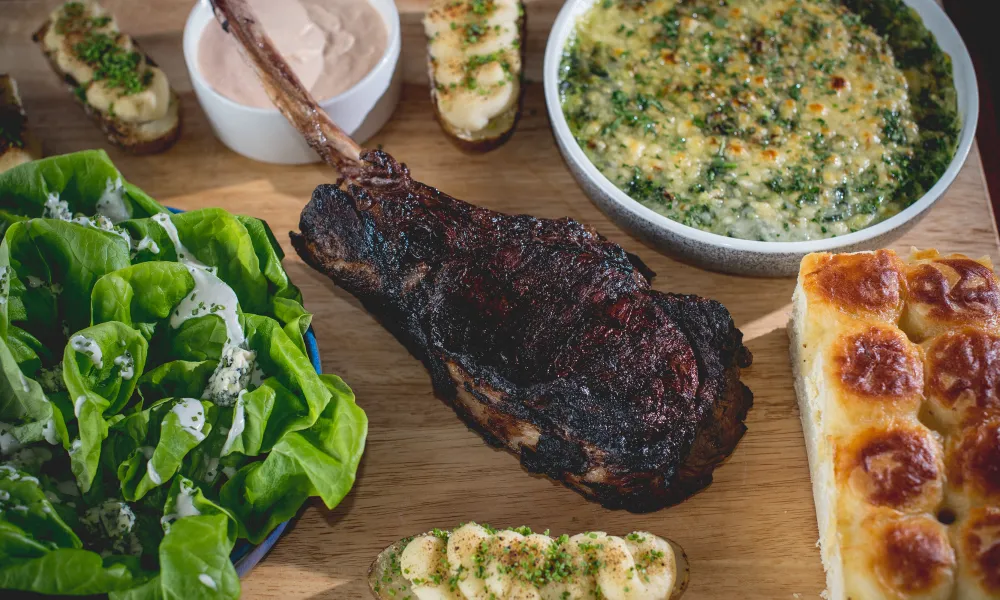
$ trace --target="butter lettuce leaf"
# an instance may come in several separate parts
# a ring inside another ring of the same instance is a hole
[[[120,237],[101,230],[71,222],[49,219],[34,219],[15,224],[9,228],[3,240],[8,263],[16,272],[20,282],[37,281],[35,288],[24,288],[24,305],[26,312],[19,326],[47,344],[58,344],[67,338],[68,333],[91,325],[89,310],[80,307],[90,307],[91,293],[97,280],[106,274],[130,266],[130,246]]]
[[[109,427],[104,413],[115,414],[124,408],[131,398],[136,384],[136,374],[141,372],[145,364],[147,344],[139,332],[120,322],[108,322],[84,329],[74,334],[65,348],[63,363],[64,378],[78,426],[78,437],[70,446],[71,469],[81,490],[88,492],[97,474],[101,447]]]
[[[133,585],[133,572],[123,564],[103,560],[97,553],[82,549],[82,542],[73,530],[65,523],[46,496],[36,477],[4,464],[0,469],[0,519],[0,589],[5,589],[64,595],[85,595],[103,593],[116,589],[125,589]]]
[[[292,517],[304,501],[311,496],[319,496],[329,508],[335,507],[351,489],[364,447],[367,430],[367,420],[363,411],[356,405],[353,393],[337,376],[324,375],[321,380],[333,396],[316,423],[307,430],[287,433],[276,443],[263,461],[251,463],[238,471],[235,476],[224,484],[221,491],[221,503],[233,510],[240,522],[241,532],[254,543],[261,542],[276,525]]]
[[[45,203],[53,198],[66,202],[71,212],[92,215],[97,214],[97,205],[111,184],[111,191],[117,195],[116,184],[120,182],[123,188],[120,192],[130,218],[148,217],[158,213],[167,212],[165,208],[136,187],[123,181],[120,173],[103,150],[93,150],[46,158],[24,164],[0,173],[0,209],[15,218],[32,218],[45,216]]]
[[[150,428],[155,432],[150,440],[156,442],[148,456],[142,448],[136,450],[118,469],[118,476],[121,481],[122,493],[127,500],[134,501],[141,498],[152,489],[169,481],[179,470],[186,455],[203,441],[210,432],[218,411],[217,407],[210,402],[187,398],[165,400],[150,409],[147,422],[159,426]]]
[[[3,373],[0,383],[0,442],[0,454],[7,454],[17,449],[9,447],[12,443],[18,447],[36,442],[44,442],[48,444],[66,446],[68,435],[62,412],[44,395],[39,384],[24,374],[4,340],[0,338],[0,369]]]
[[[115,599],[239,598],[239,580],[230,558],[235,544],[259,543],[314,496],[332,508],[351,490],[365,443],[368,424],[350,389],[337,377],[317,374],[304,340],[312,318],[281,265],[284,255],[266,222],[210,208],[175,215],[123,178],[105,154],[96,150],[37,161],[0,174],[0,579],[0,590],[66,595],[108,595]]]
[[[53,595],[68,595],[81,596],[103,594],[117,590],[125,590],[135,585],[135,575],[125,564],[101,558],[97,553],[81,549],[59,548],[31,558],[21,558],[4,562],[0,567],[0,589],[7,589]]]
[[[167,262],[147,262],[129,266],[107,274],[96,281],[91,296],[93,323],[119,321],[139,331],[147,340],[151,339],[158,326],[163,329],[175,306],[194,288],[194,281],[186,268],[179,263]]]

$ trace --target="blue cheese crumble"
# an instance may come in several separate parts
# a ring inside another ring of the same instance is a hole
[[[88,533],[95,547],[102,548],[101,555],[106,556],[113,554],[124,554],[138,556],[142,554],[142,547],[133,532],[136,516],[129,505],[119,500],[110,499],[87,510],[80,521]]]
[[[230,346],[225,348],[216,369],[210,378],[202,397],[224,407],[234,406],[241,392],[245,390],[250,381],[255,362],[256,355],[254,351],[244,349],[238,346]]]

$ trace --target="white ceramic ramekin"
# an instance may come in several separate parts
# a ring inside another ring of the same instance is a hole
[[[953,182],[967,157],[974,139],[978,116],[978,88],[971,58],[957,30],[935,0],[903,0],[916,10],[943,50],[952,57],[958,108],[962,123],[956,154],[941,178],[927,193],[897,215],[860,231],[829,239],[801,242],[766,242],[737,239],[707,232],[678,223],[642,205],[620,190],[591,163],[572,135],[561,107],[559,92],[559,68],[564,46],[573,32],[578,18],[589,10],[596,0],[567,0],[557,18],[550,34],[545,54],[544,85],[547,107],[556,140],[570,170],[588,196],[619,225],[669,254],[707,269],[737,274],[764,276],[795,276],[802,257],[808,253],[828,251],[846,252],[884,247],[897,239],[922,218]]]
[[[267,109],[244,106],[219,94],[203,78],[198,67],[198,48],[201,35],[207,26],[219,26],[207,1],[201,0],[195,4],[188,18],[183,35],[183,52],[195,93],[217,137],[232,150],[257,161],[285,164],[301,164],[319,161],[318,157],[308,146],[299,132],[292,127],[276,108]],[[388,31],[388,47],[382,58],[371,72],[352,88],[334,97],[319,103],[337,125],[361,144],[379,131],[388,120],[398,104],[401,86],[399,63],[401,47],[400,19],[394,0],[358,0],[370,2],[384,20]]]

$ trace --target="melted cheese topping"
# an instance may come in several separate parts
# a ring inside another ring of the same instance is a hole
[[[73,78],[78,86],[77,93],[96,109],[120,121],[134,123],[157,121],[169,115],[171,97],[169,83],[163,71],[147,63],[144,55],[136,50],[133,38],[119,31],[116,21],[96,2],[69,2],[52,11],[42,42],[43,49],[52,56],[59,69]],[[102,60],[109,52],[119,54],[114,68],[102,71]],[[133,75],[122,75],[128,70],[134,71]],[[131,81],[130,86],[122,86],[125,80]]]
[[[668,600],[678,580],[675,556],[669,543],[649,533],[637,532],[622,538],[599,532],[591,532],[555,539],[525,530],[493,530],[470,522],[450,533],[442,532],[416,537],[405,546],[398,559],[398,570],[411,586],[410,590],[392,588],[386,591],[393,597],[400,591],[410,591],[420,600],[455,600],[474,599],[523,600],[604,598],[610,600]]]
[[[432,77],[438,108],[442,117],[456,129],[467,132],[484,130],[494,118],[504,114],[517,104],[520,91],[519,81],[521,69],[520,36],[521,6],[519,0],[435,0],[424,20],[425,31],[428,38]]]
[[[916,197],[898,197],[920,137],[908,97],[908,84],[887,43],[854,14],[831,0],[733,0],[727,3],[666,0],[602,0],[581,19],[563,57],[560,86],[564,111],[575,138],[593,163],[624,192],[654,210],[680,223],[726,236],[763,241],[794,241],[824,238],[849,233],[896,214]]]
[[[923,340],[966,324],[973,324],[989,328],[1000,326],[1000,282],[993,273],[992,265],[988,257],[978,260],[974,260],[960,255],[942,256],[935,251],[917,253],[913,264],[908,267],[906,273],[909,301],[900,326],[913,338]]]

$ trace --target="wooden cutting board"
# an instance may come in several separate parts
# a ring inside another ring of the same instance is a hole
[[[756,359],[744,379],[756,395],[745,438],[710,488],[679,506],[646,516],[607,511],[552,481],[525,473],[513,456],[490,448],[458,421],[451,409],[433,396],[427,372],[349,295],[306,266],[293,253],[286,237],[315,186],[335,178],[324,166],[287,167],[258,164],[230,152],[214,138],[193,95],[181,53],[181,30],[193,0],[159,0],[147,3],[106,0],[108,7],[162,66],[181,95],[186,119],[182,141],[162,156],[136,158],[108,149],[124,176],[164,203],[184,209],[217,206],[267,219],[289,254],[285,264],[313,312],[325,371],[340,374],[353,388],[370,421],[368,446],[354,490],[334,512],[316,504],[309,506],[290,532],[243,584],[246,598],[365,598],[365,570],[378,550],[399,537],[470,520],[572,533],[595,528],[619,534],[642,528],[675,539],[687,549],[692,567],[691,600],[816,598],[824,586],[809,478],[787,353],[786,324],[793,279],[761,280],[714,274],[675,261],[621,232],[587,199],[565,168],[550,131],[539,80],[545,40],[562,0],[529,0],[528,87],[523,121],[511,142],[493,154],[465,157],[445,140],[432,116],[424,72],[424,42],[419,20],[427,0],[397,0],[403,15],[405,88],[401,105],[390,124],[370,145],[381,144],[423,181],[459,197],[497,210],[548,217],[569,216],[592,225],[645,260],[659,275],[653,286],[664,291],[700,294],[720,300],[730,309]],[[9,71],[20,83],[28,113],[49,154],[109,147],[47,68],[28,36],[55,3],[35,0],[0,0],[0,72]],[[930,247],[999,259],[998,239],[976,148],[946,197],[896,247]]]

